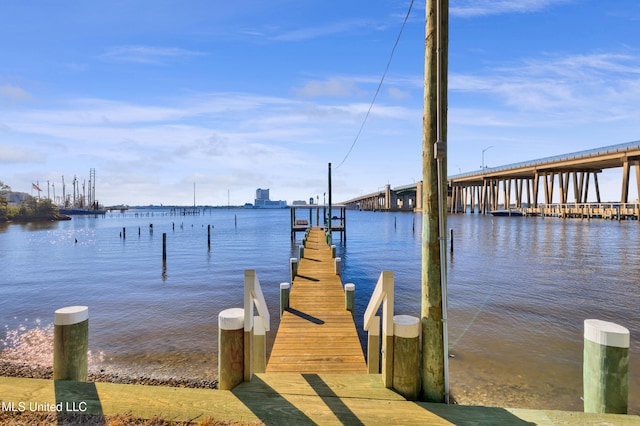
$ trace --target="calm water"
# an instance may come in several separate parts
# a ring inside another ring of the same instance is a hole
[[[289,211],[211,210],[200,216],[170,216],[155,210],[110,214],[103,218],[76,217],[71,221],[50,224],[0,225],[0,335],[48,327],[57,308],[73,305],[90,306],[90,348],[97,357],[93,368],[138,375],[212,378],[216,376],[217,313],[227,308],[242,306],[244,269],[256,269],[272,316],[271,340],[277,329],[279,282],[288,281],[288,260],[295,251],[289,236]],[[583,319],[594,318],[616,322],[629,328],[631,335],[630,413],[640,413],[640,319],[637,311],[640,304],[640,225],[636,222],[591,221],[532,218],[497,218],[459,214],[449,218],[448,226],[454,229],[455,253],[449,256],[449,341],[452,353],[450,382],[453,395],[462,403],[556,409],[581,410]],[[358,328],[362,328],[362,315],[381,270],[395,271],[396,293],[396,314],[420,315],[421,215],[403,213],[349,212],[347,244],[337,247],[343,262],[343,281],[356,283]],[[162,235],[167,232],[168,260],[165,270],[162,265]],[[211,250],[207,249],[207,224],[213,225]],[[127,238],[120,237],[124,226]]]

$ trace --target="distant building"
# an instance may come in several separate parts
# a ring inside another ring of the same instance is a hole
[[[271,209],[276,208],[286,208],[287,204],[285,200],[271,201],[269,198],[269,189],[264,189],[258,188],[256,191],[256,197],[254,201],[254,208],[267,208]]]
[[[9,206],[10,205],[16,206],[20,205],[23,201],[26,201],[29,196],[29,194],[24,192],[9,192],[7,197]]]
[[[306,201],[302,200],[296,200],[292,202],[292,205],[296,206],[303,205],[307,205]]]
[[[269,193],[269,189],[264,189],[258,188],[256,191],[255,200],[267,200],[267,202],[270,198]]]

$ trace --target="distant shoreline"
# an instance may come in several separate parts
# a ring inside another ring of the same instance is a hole
[[[54,216],[40,216],[18,217],[8,218],[0,221],[0,223],[19,223],[42,222],[53,222],[58,221],[71,220],[70,216],[62,214],[58,214]]]

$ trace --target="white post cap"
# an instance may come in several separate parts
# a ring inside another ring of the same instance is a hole
[[[58,309],[54,313],[54,325],[71,325],[79,323],[88,320],[88,307],[84,306],[71,306]]]
[[[282,282],[284,283],[280,283],[280,290],[285,290],[290,288],[290,283],[286,282]]]
[[[598,344],[611,347],[629,348],[630,344],[630,334],[628,329],[615,323],[594,319],[588,319],[584,321],[584,338]]]
[[[344,287],[345,291],[355,291],[355,284],[351,283],[346,283]]]
[[[297,263],[298,261],[298,259],[296,258],[290,258],[290,263]]]
[[[244,329],[244,308],[231,308],[223,311],[219,313],[218,320],[219,328],[222,330],[233,330]]]
[[[407,315],[397,315],[393,317],[394,329],[394,335],[399,337],[406,338],[414,338],[419,336],[420,332],[420,321],[418,317],[411,316]]]

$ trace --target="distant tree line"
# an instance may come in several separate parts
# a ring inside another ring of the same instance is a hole
[[[38,199],[29,195],[19,206],[10,206],[8,200],[11,190],[10,186],[6,185],[4,182],[0,181],[0,222],[13,221],[57,220],[62,218],[57,207],[52,202],[50,199]]]

